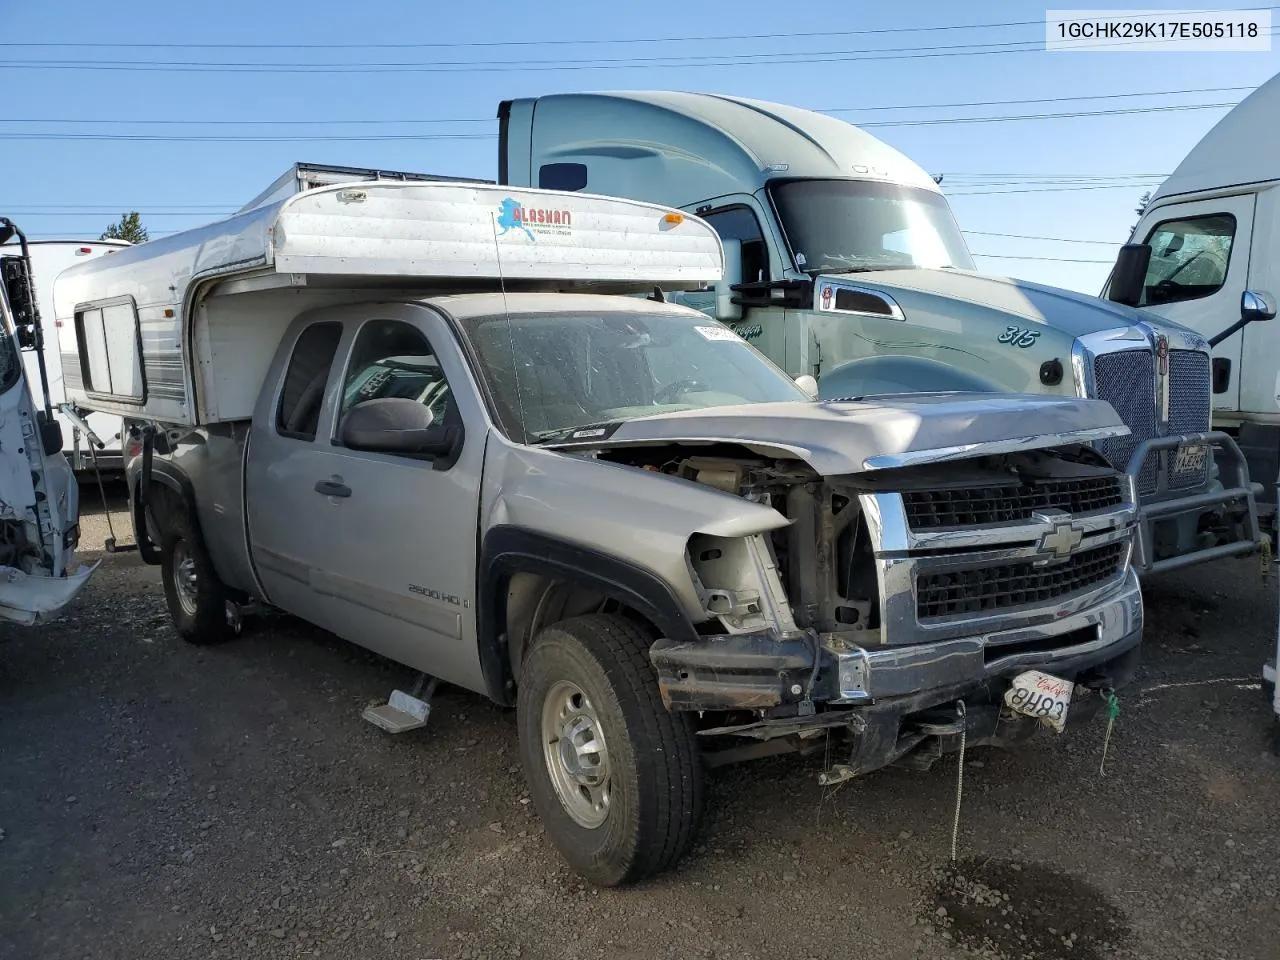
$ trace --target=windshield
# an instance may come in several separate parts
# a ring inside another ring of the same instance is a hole
[[[475,318],[463,325],[508,435],[532,442],[555,439],[580,427],[663,413],[727,405],[811,399],[790,378],[728,328],[705,317],[653,312],[610,312],[538,313]]]
[[[799,180],[772,182],[770,191],[798,269],[810,272],[834,272],[916,267],[973,269],[974,264],[945,198],[934,191],[882,182],[846,180]]]

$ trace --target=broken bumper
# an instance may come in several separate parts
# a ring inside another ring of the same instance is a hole
[[[958,741],[959,727],[950,728],[957,700],[965,701],[969,744],[993,741],[1003,693],[1014,676],[1027,670],[1041,670],[1075,682],[1081,690],[1121,689],[1136,669],[1143,622],[1142,600],[1136,573],[1131,569],[1124,581],[1090,609],[1037,626],[939,642],[888,648],[864,648],[812,635],[786,639],[767,633],[709,637],[695,642],[658,641],[650,650],[665,705],[676,711],[755,711],[760,720],[715,731],[761,739],[802,734],[805,730],[843,726],[856,735],[853,766],[858,773],[891,763],[927,740],[945,750],[949,735]],[[1089,716],[1101,698],[1089,696],[1071,708],[1074,720]],[[939,725],[939,707],[951,719]]]
[[[78,594],[101,561],[91,566],[81,566],[75,573],[62,577],[48,577],[28,574],[16,568],[0,566],[0,620],[31,626],[53,617]]]

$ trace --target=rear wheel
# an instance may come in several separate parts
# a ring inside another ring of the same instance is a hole
[[[647,653],[651,640],[634,624],[617,616],[593,615],[570,619],[542,631],[523,662],[516,701],[521,758],[534,802],[550,837],[572,868],[597,885],[612,886],[634,882],[672,867],[690,845],[700,826],[704,804],[703,775],[690,718],[665,710]]]
[[[175,509],[166,519],[161,540],[161,561],[162,575],[168,608],[178,633],[186,641],[195,644],[210,644],[228,639],[234,632],[226,619],[226,604],[229,598],[226,588],[217,577],[199,534],[185,511]]]

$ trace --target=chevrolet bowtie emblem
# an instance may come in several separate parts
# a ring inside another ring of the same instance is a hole
[[[1043,553],[1051,553],[1058,557],[1064,557],[1073,551],[1081,542],[1084,536],[1083,531],[1076,528],[1069,523],[1057,523],[1052,530],[1041,537],[1037,546],[1038,550]]]

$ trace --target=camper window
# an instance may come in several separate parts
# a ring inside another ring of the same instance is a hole
[[[702,218],[710,224],[722,240],[740,240],[742,247],[742,279],[746,282],[764,282],[771,279],[768,251],[760,224],[754,212],[746,206],[734,206],[701,214]]]
[[[88,394],[141,403],[145,398],[145,386],[143,373],[138,315],[132,297],[99,303],[77,310],[75,318],[82,374]]]
[[[1169,220],[1158,223],[1150,232],[1146,240],[1152,251],[1140,305],[1157,305],[1206,297],[1221,289],[1226,279],[1236,224],[1235,218],[1231,214],[1222,213]]]
[[[314,323],[304,329],[298,338],[291,357],[278,404],[276,421],[277,431],[282,435],[306,441],[315,441],[325,388],[342,333],[342,324],[331,321]]]

